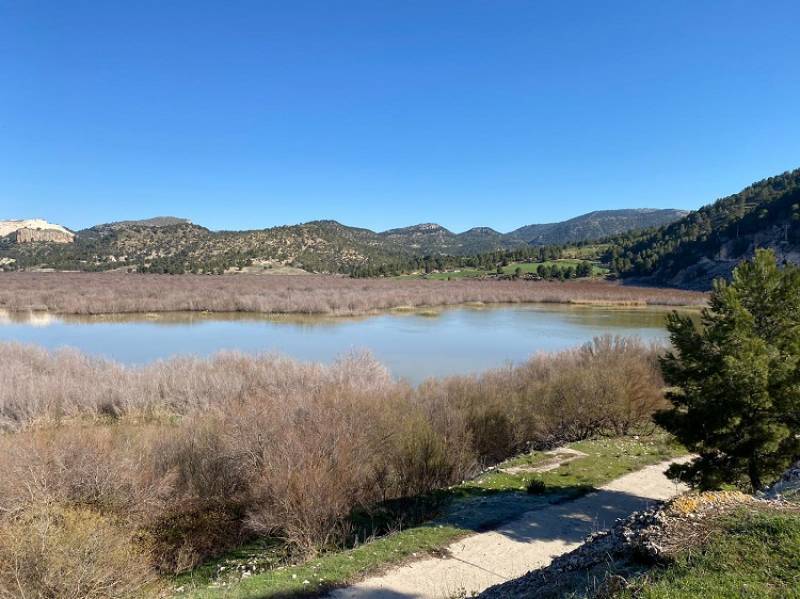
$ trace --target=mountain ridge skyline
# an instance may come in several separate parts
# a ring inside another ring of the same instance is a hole
[[[15,268],[106,269],[129,267],[140,269],[165,268],[174,271],[203,268],[218,272],[227,268],[257,264],[302,265],[303,269],[316,272],[353,272],[366,264],[406,262],[412,256],[469,256],[530,246],[594,240],[616,233],[658,226],[681,218],[686,212],[674,210],[651,210],[592,213],[554,224],[526,225],[506,235],[485,227],[475,227],[456,234],[441,226],[427,223],[380,232],[348,226],[334,220],[319,220],[301,224],[236,231],[215,231],[176,217],[157,217],[143,220],[99,224],[76,232],[73,242],[57,248],[36,235],[22,235],[23,243],[13,234],[0,238],[0,256],[6,265],[13,264]]]
[[[465,228],[448,226],[432,220],[425,220],[412,224],[386,228],[380,228],[350,224],[341,218],[318,218],[293,222],[286,222],[246,228],[215,228],[192,218],[166,214],[119,220],[105,220],[84,226],[72,226],[62,219],[50,218],[42,214],[6,216],[0,213],[0,222],[17,222],[39,220],[61,226],[74,233],[85,231],[101,226],[124,225],[159,226],[149,223],[163,219],[174,221],[167,224],[189,224],[198,226],[214,233],[225,233],[268,230],[284,227],[291,227],[324,223],[336,224],[352,229],[359,229],[378,234],[389,234],[399,232],[408,232],[414,229],[429,227],[440,229],[454,235],[461,235],[469,233],[489,232],[508,236],[529,227],[540,227],[558,225],[591,216],[615,213],[620,214],[676,213],[687,214],[694,210],[670,207],[662,208],[642,207],[640,208],[599,209],[578,214],[562,220],[533,222],[507,230],[488,225],[476,225]]]

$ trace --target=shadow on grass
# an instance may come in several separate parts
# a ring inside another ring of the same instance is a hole
[[[462,486],[409,498],[390,500],[366,510],[351,513],[352,534],[344,546],[332,547],[328,555],[335,560],[344,551],[392,532],[414,528],[421,531],[439,528],[478,533],[491,530],[519,543],[556,542],[565,545],[581,543],[593,532],[610,528],[616,520],[658,502],[634,493],[595,489],[586,485],[532,486],[533,493],[512,490]],[[351,573],[343,579],[306,589],[278,590],[261,589],[247,594],[248,599],[322,597],[338,588],[336,598],[371,599],[398,599],[415,596],[389,591],[352,587],[341,589],[353,578]],[[357,572],[363,573],[379,571],[383,567],[399,565],[395,560],[367,564]],[[410,549],[424,555],[441,555],[429,548]],[[268,552],[280,552],[286,548],[268,543]],[[441,543],[446,546],[455,536],[443,536]],[[424,531],[420,538],[431,538]],[[280,564],[273,562],[268,571]],[[408,542],[404,539],[404,549]],[[235,594],[225,595],[234,598]]]
[[[488,528],[520,544],[557,543],[562,549],[542,547],[542,553],[559,552],[584,542],[591,533],[608,529],[619,519],[662,501],[631,493],[609,490],[596,490],[586,487],[567,487],[559,489],[558,495],[545,495],[526,498],[522,493],[476,493],[480,497],[475,501],[485,501],[486,511],[495,510],[499,504],[506,507],[502,502],[519,501],[517,508],[509,507],[503,514],[509,517],[506,522],[497,526],[490,525],[491,520],[478,517],[474,520],[479,524],[469,530],[479,532]],[[335,599],[389,599],[393,597],[414,597],[418,595],[355,587],[336,592]],[[588,581],[577,578],[569,582],[575,590]],[[452,521],[454,515],[446,514],[432,523]],[[467,520],[456,516],[455,522],[463,529]],[[540,502],[532,509],[528,509],[535,500]],[[492,517],[496,520],[499,516],[496,512]],[[481,508],[475,510],[480,514]]]
[[[457,487],[453,489],[437,491],[419,496],[389,500],[367,510],[354,511],[350,518],[353,532],[346,546],[351,547],[367,539],[378,537],[395,531],[429,524],[433,526],[443,525],[455,527],[474,532],[484,532],[516,518],[527,512],[551,505],[573,500],[595,490],[589,485],[547,487],[535,494],[505,490],[496,490],[477,487]]]
[[[647,508],[662,501],[631,493],[609,490],[597,490],[590,486],[578,485],[558,488],[554,491],[536,495],[505,491],[489,492],[477,489],[452,501],[437,515],[415,524],[419,526],[433,526],[446,525],[477,533],[491,530],[521,543],[557,540],[572,543],[582,541],[593,532],[610,528],[617,519]]]

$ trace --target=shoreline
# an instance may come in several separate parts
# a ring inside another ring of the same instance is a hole
[[[362,313],[298,312],[265,312],[218,310],[175,310],[85,313],[59,312],[48,310],[10,310],[0,307],[0,324],[7,321],[17,324],[35,324],[53,320],[69,323],[94,322],[123,323],[127,322],[162,321],[168,324],[199,320],[284,321],[289,322],[311,320],[316,322],[348,320],[362,320],[383,316],[414,316],[435,318],[448,311],[469,309],[478,311],[518,307],[586,310],[670,312],[674,310],[682,312],[698,312],[705,306],[697,304],[652,304],[637,302],[530,301],[486,302],[409,306],[400,306],[370,310]]]

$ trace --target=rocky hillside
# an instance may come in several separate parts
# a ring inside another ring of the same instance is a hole
[[[526,247],[540,242],[540,238],[526,240],[516,232],[504,234],[487,227],[477,227],[461,233],[454,233],[439,225],[425,224],[379,232],[347,226],[329,220],[250,231],[213,231],[176,217],[158,217],[153,219],[102,224],[78,232],[71,247],[60,247],[50,243],[19,244],[13,238],[0,243],[0,257],[8,268],[26,268],[43,267],[59,269],[106,270],[119,268],[157,272],[222,272],[230,270],[263,269],[291,266],[314,272],[334,272],[349,273],[367,264],[378,265],[406,261],[415,256],[464,256]],[[606,211],[555,225],[541,225],[547,227],[565,225],[557,232],[552,230],[547,239],[569,239],[590,240],[606,231],[630,224],[646,225],[650,220],[635,219],[622,215],[631,211]],[[678,211],[633,211],[661,218],[674,217]],[[517,231],[534,230],[532,225]]]
[[[508,233],[502,233],[488,227],[476,227],[462,233],[454,233],[439,225],[430,223],[386,231],[378,234],[420,254],[468,255],[515,248],[527,245],[560,245],[595,240],[633,230],[657,227],[677,220],[687,215],[688,211],[669,209],[623,209],[591,212],[562,222],[526,225]]]
[[[318,221],[299,225],[249,231],[212,231],[184,220],[173,222],[160,220],[155,221],[136,221],[98,225],[78,232],[74,243],[67,247],[44,243],[25,246],[8,242],[0,245],[0,257],[6,258],[6,267],[28,268],[43,267],[65,270],[101,270],[122,269],[153,272],[193,272],[216,273],[253,268],[267,269],[290,265],[314,272],[348,272],[351,268],[370,261],[386,262],[408,254],[405,249],[368,230],[346,227],[333,221]]]

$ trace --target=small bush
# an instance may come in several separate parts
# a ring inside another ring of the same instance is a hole
[[[538,479],[533,479],[528,482],[526,489],[526,493],[533,495],[539,495],[545,493],[547,489],[546,484],[542,481]]]

